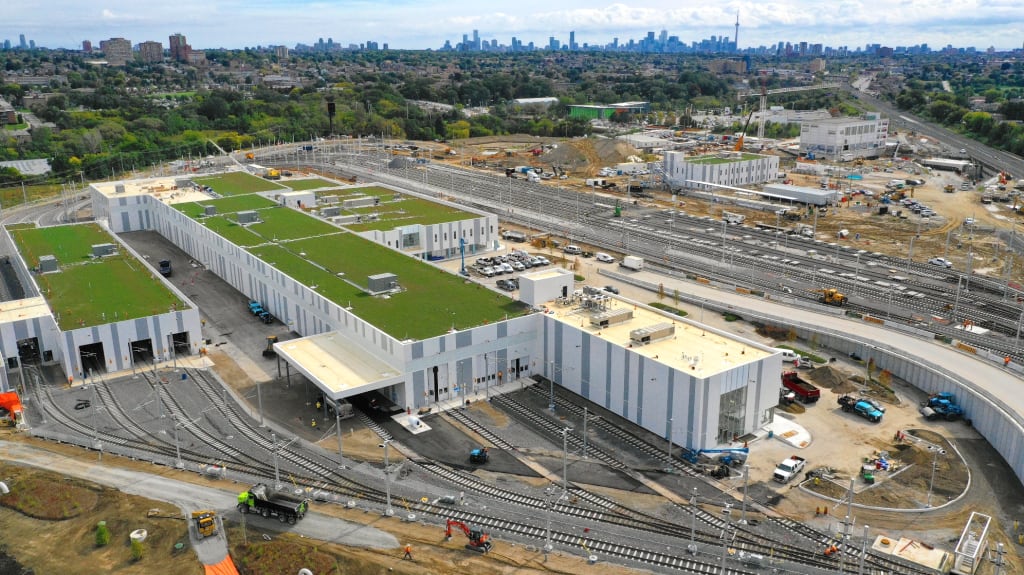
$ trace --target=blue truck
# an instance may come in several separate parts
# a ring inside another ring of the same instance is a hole
[[[844,412],[850,413],[854,413],[874,423],[880,422],[884,414],[869,401],[855,398],[850,396],[843,396],[838,399],[838,404]]]

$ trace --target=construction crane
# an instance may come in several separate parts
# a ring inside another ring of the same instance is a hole
[[[489,535],[478,529],[472,529],[460,520],[448,519],[446,525],[445,539],[450,540],[452,536],[452,526],[459,527],[470,541],[465,546],[465,548],[479,553],[486,553],[491,549],[492,545],[489,539]]]
[[[766,82],[767,70],[760,71],[761,77],[761,83],[760,90],[756,91],[750,89],[737,92],[737,99],[741,101],[748,97],[756,95],[760,97],[760,113],[758,129],[758,138],[763,140],[764,134],[764,124],[765,112],[767,109],[767,98],[769,95],[803,91],[836,88],[842,87],[840,84],[835,82],[823,83],[810,86],[801,86],[775,89],[771,90],[766,90]]]
[[[751,109],[746,120],[742,131],[737,139],[734,149],[737,152],[741,152],[743,148],[744,144],[744,139],[752,117],[754,111],[755,110]]]

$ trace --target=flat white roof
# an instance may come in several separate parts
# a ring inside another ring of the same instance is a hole
[[[563,306],[551,301],[547,305],[548,315],[573,327],[679,370],[692,374],[699,378],[706,378],[739,365],[758,361],[778,353],[756,343],[733,337],[693,321],[662,313],[623,298],[610,296],[608,310],[630,309],[633,313],[633,319],[606,327],[595,327],[590,324],[590,319],[596,312],[569,305]],[[668,338],[643,345],[634,344],[630,338],[630,331],[666,323],[674,325],[674,334]]]
[[[402,373],[382,360],[378,359],[338,332],[333,331],[325,333],[277,343],[274,347],[280,357],[285,360],[333,399],[340,399],[392,385],[402,380]]]
[[[176,189],[176,180],[191,179],[190,174],[176,177],[164,177],[136,180],[117,181],[96,183],[91,184],[92,188],[109,198],[149,195],[165,203],[170,204],[207,201],[212,199],[210,195],[193,189]],[[123,186],[123,192],[118,192],[118,186]]]
[[[5,324],[17,321],[30,319],[40,317],[47,317],[51,315],[49,307],[43,297],[32,297],[19,300],[0,302],[0,324]]]

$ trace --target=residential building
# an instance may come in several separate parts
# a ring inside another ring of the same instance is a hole
[[[124,66],[132,57],[132,45],[129,40],[122,38],[112,38],[100,42],[100,48],[104,55],[105,59],[110,66]]]

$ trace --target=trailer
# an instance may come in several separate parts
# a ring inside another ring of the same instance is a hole
[[[639,271],[643,269],[644,260],[640,257],[636,256],[630,256],[626,255],[622,260],[619,265],[621,267],[635,271]]]
[[[310,499],[281,492],[273,492],[264,484],[260,483],[253,486],[248,490],[241,492],[238,496],[237,510],[242,514],[259,514],[265,518],[276,516],[283,523],[295,524],[297,520],[303,518],[308,509]]]

